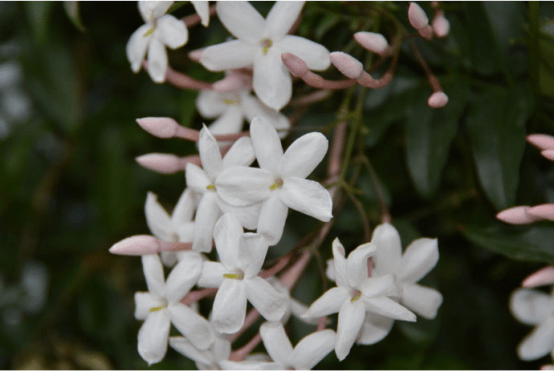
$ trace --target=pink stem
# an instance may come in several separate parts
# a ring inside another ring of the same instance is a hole
[[[184,305],[189,306],[194,303],[206,297],[214,294],[217,292],[218,288],[207,288],[203,289],[189,292],[181,301]]]
[[[242,361],[262,340],[260,333],[257,333],[252,339],[243,346],[237,350],[231,353],[229,360],[234,361]]]
[[[166,73],[166,81],[171,84],[179,88],[195,90],[208,90],[212,88],[212,83],[197,80],[183,73],[178,72],[170,67],[168,67]]]
[[[258,311],[256,309],[252,309],[246,316],[245,321],[242,327],[239,331],[229,337],[230,342],[233,342],[244,333],[245,329],[246,330],[258,319],[260,315]]]
[[[307,84],[313,87],[321,89],[346,89],[356,84],[356,80],[350,79],[335,81],[327,80],[316,74],[310,71],[306,64],[302,59],[295,55],[290,53],[281,53],[281,58],[286,67],[288,68],[292,75],[300,78]]]

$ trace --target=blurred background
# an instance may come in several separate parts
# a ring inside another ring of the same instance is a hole
[[[134,319],[133,292],[146,290],[139,258],[110,256],[108,247],[129,235],[148,234],[143,211],[147,191],[155,191],[166,206],[173,206],[185,186],[183,174],[161,175],[140,167],[133,158],[154,152],[188,155],[196,152],[194,145],[178,139],[160,140],[145,133],[134,123],[136,118],[161,115],[174,118],[184,125],[199,129],[203,121],[194,108],[197,93],[153,83],[144,71],[133,75],[124,51],[130,35],[143,23],[134,2],[87,2],[65,5],[61,2],[0,2],[0,369],[149,369],[135,348],[140,322]],[[514,228],[494,220],[498,210],[513,206],[554,202],[554,166],[524,141],[526,133],[554,133],[554,3],[471,3],[449,2],[442,5],[452,29],[447,39],[415,42],[451,99],[447,108],[433,111],[425,103],[431,92],[423,72],[405,42],[393,83],[383,89],[369,92],[363,102],[364,135],[359,144],[372,163],[404,246],[417,237],[438,237],[441,259],[423,283],[441,290],[445,300],[435,321],[397,322],[388,338],[373,346],[356,346],[342,364],[331,353],[317,368],[336,369],[534,369],[551,361],[549,357],[527,364],[516,359],[516,346],[532,329],[517,322],[508,311],[508,297],[526,275],[548,263],[554,263],[554,222]],[[312,3],[306,4],[298,34],[322,43],[331,51],[347,49],[362,61],[366,53],[351,43],[353,32],[372,28],[390,37],[392,28],[383,14],[391,14],[407,27],[407,3]],[[171,67],[200,79],[215,81],[221,77],[188,60],[186,52],[226,40],[228,34],[214,16],[209,28],[193,27],[187,47],[169,53]],[[337,235],[349,250],[360,244],[362,227],[356,207],[346,202],[320,252],[324,261],[331,257],[330,242]],[[344,92],[337,92],[303,113],[288,143],[303,133],[301,128],[318,129],[329,135]],[[357,185],[358,197],[374,226],[380,222],[379,205],[372,177],[362,171]],[[317,223],[292,212],[283,240],[273,254],[285,253]],[[321,281],[315,260],[294,295],[308,303],[321,294]],[[194,364],[170,348],[165,360],[150,369],[195,369]],[[289,330],[296,341],[310,330],[295,320]],[[192,5],[186,3],[173,14],[181,17],[193,13]],[[300,82],[295,87],[295,96],[312,91]],[[273,3],[254,4],[265,16]],[[333,67],[325,76],[336,79],[340,76]],[[431,16],[430,4],[422,4]]]

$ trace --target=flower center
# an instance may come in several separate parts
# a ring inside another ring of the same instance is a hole
[[[273,44],[272,40],[269,39],[265,39],[261,41],[262,49],[264,55],[268,53],[269,49]]]
[[[279,178],[274,181],[274,183],[268,188],[271,190],[275,190],[282,187],[284,182],[283,181],[281,178]]]
[[[353,294],[353,296],[350,301],[353,302],[357,301],[361,296],[362,295],[361,291],[357,290],[355,290]]]
[[[156,312],[161,310],[167,308],[167,305],[160,305],[162,306],[154,307],[149,309],[149,312]]]
[[[146,37],[154,33],[155,29],[156,28],[152,27],[151,28],[147,30],[145,34],[144,33],[143,37]]]
[[[228,99],[222,99],[223,103],[229,106],[238,106],[240,104],[240,100],[235,99],[231,99],[227,98]]]
[[[241,271],[237,271],[240,273],[226,273],[222,276],[228,279],[239,280],[243,280],[244,278],[244,273]]]
[[[216,191],[216,189],[215,185],[211,184],[207,186],[206,189],[211,191],[213,191],[211,190]]]

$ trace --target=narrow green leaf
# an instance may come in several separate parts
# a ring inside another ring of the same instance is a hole
[[[83,32],[87,31],[81,19],[80,15],[79,2],[77,1],[64,1],[64,9],[68,17],[73,24],[79,31]]]

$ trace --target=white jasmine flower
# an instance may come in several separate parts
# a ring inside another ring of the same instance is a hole
[[[315,318],[301,318],[301,316],[305,314],[309,307],[297,300],[291,297],[288,289],[275,277],[272,277],[267,279],[270,284],[277,290],[286,296],[287,302],[286,312],[280,321],[282,324],[286,324],[289,319],[291,315],[293,315],[308,324],[314,325],[318,324],[319,319]]]
[[[221,71],[252,66],[254,91],[264,104],[278,111],[289,102],[292,94],[292,80],[288,70],[281,61],[281,53],[292,53],[304,60],[310,69],[323,70],[329,67],[330,63],[329,52],[325,47],[304,38],[287,34],[298,17],[305,2],[292,1],[294,2],[276,2],[265,20],[248,2],[217,2],[217,14],[222,23],[237,40],[230,41],[206,48],[202,53],[201,63],[210,71]]]
[[[214,341],[210,348],[203,350],[197,348],[184,337],[173,337],[169,338],[169,345],[183,355],[189,358],[195,362],[198,369],[205,370],[221,370],[220,362],[229,358],[231,351],[231,343],[213,329],[214,337]]]
[[[205,262],[198,284],[204,287],[215,287],[219,288],[214,300],[212,312],[212,319],[216,330],[222,333],[233,333],[238,331],[244,323],[246,314],[247,299],[249,300],[262,316],[268,320],[277,321],[283,316],[286,310],[286,296],[275,289],[264,279],[258,276],[264,261],[268,247],[263,236],[251,233],[244,233],[238,219],[233,215],[226,213],[217,223],[214,230],[214,238],[218,254],[221,262]]]
[[[145,214],[148,226],[150,230],[158,239],[169,242],[192,242],[194,235],[194,223],[192,220],[195,208],[194,193],[189,189],[185,189],[175,207],[171,217],[157,201],[157,197],[154,193],[148,192],[145,207]],[[185,252],[161,252],[162,262],[168,266],[173,266],[177,260],[186,255]]]
[[[520,344],[517,350],[518,356],[523,360],[536,360],[546,355],[550,352],[554,353],[554,293],[549,294],[536,290],[523,288],[515,290],[510,299],[510,309],[515,318],[524,324],[537,326]]]
[[[149,364],[157,363],[165,357],[171,323],[198,349],[206,349],[211,345],[213,338],[211,327],[208,321],[180,302],[183,298],[196,283],[201,273],[202,261],[199,253],[187,252],[188,257],[175,266],[165,282],[164,280],[163,267],[158,255],[148,255],[142,256],[143,269],[148,287],[148,292],[135,292],[135,302],[136,306],[135,317],[140,320],[146,320],[139,330],[138,339],[138,351],[142,358]]]
[[[376,249],[373,243],[364,244],[358,247],[346,258],[344,249],[339,240],[335,239],[333,243],[334,269],[335,282],[338,286],[330,289],[314,302],[304,316],[309,317],[319,317],[338,312],[337,340],[335,350],[339,360],[343,360],[348,354],[363,326],[365,318],[369,312],[390,318],[409,321],[415,321],[416,317],[413,313],[390,298],[399,296],[399,290],[393,275],[385,275],[375,278],[368,278],[368,258],[374,254]]]
[[[322,160],[328,150],[328,140],[320,133],[312,132],[301,137],[292,143],[284,154],[280,140],[274,127],[265,118],[257,117],[252,122],[250,128],[252,142],[258,163],[261,168],[233,167],[222,172],[216,180],[216,186],[222,199],[231,205],[244,206],[263,202],[260,211],[257,232],[266,236],[270,245],[276,244],[281,238],[289,208],[296,210],[325,222],[329,221],[332,217],[332,202],[329,192],[317,182],[305,179]]]
[[[195,218],[195,229],[193,243],[193,251],[206,252],[211,251],[213,230],[216,222],[223,212],[231,212],[238,217],[242,225],[249,229],[255,229],[259,210],[259,206],[252,206],[248,208],[236,208],[227,204],[219,198],[219,191],[215,186],[215,179],[224,169],[238,165],[245,166],[251,164],[254,159],[254,152],[250,138],[246,137],[238,139],[223,158],[217,142],[208,129],[204,127],[200,132],[199,145],[199,151],[203,169],[191,163],[186,164],[186,178],[187,184],[196,194],[200,199]]]

